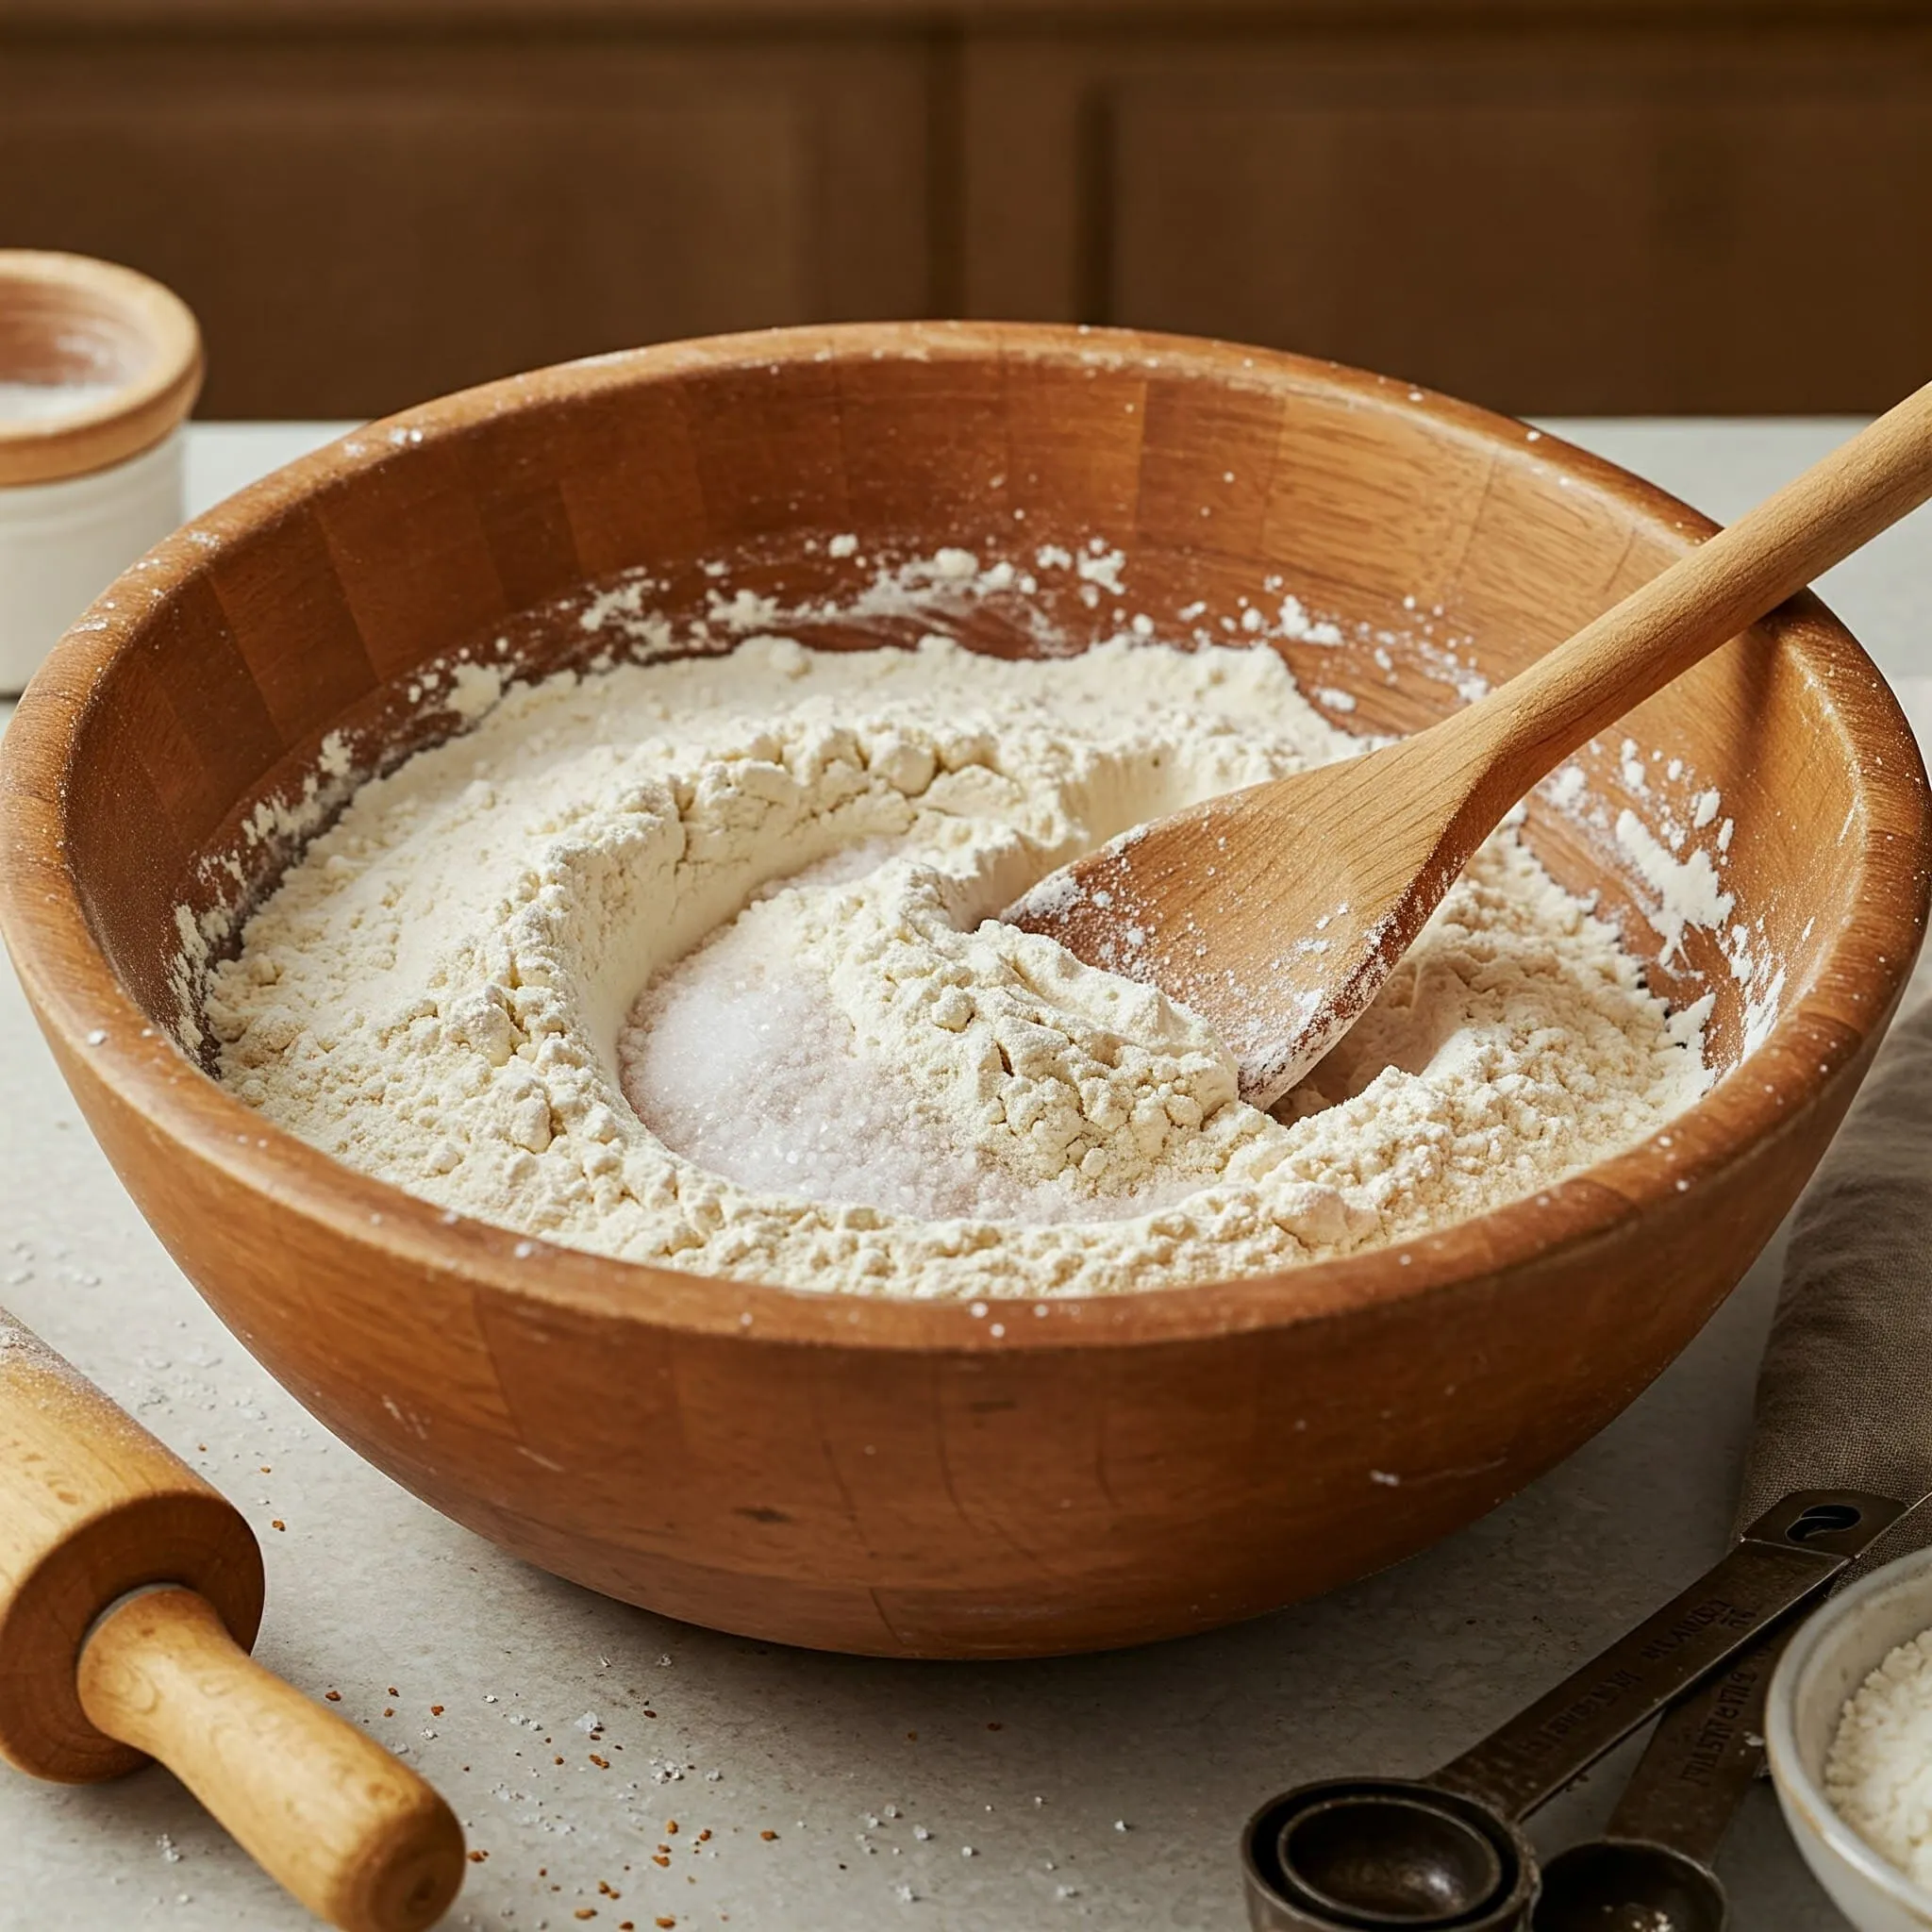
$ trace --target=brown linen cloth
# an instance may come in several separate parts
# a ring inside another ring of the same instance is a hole
[[[1854,1487],[1912,1502],[1932,1492],[1932,953],[1920,964],[1873,1070],[1798,1205],[1777,1307],[1761,1370],[1738,1518],[1740,1529],[1790,1491],[1807,1488]],[[1932,1541],[1932,1508],[1920,1508],[1892,1527],[1855,1567],[1862,1572]]]

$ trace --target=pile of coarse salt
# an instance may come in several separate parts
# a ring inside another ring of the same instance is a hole
[[[1917,1883],[1932,1890],[1932,1628],[1893,1648],[1847,1701],[1824,1765],[1824,1792],[1835,1810],[1874,1850]]]
[[[1199,1184],[1185,1181],[1135,1188],[1111,1197],[1081,1198],[979,1158],[936,1125],[904,1069],[868,1050],[827,992],[767,950],[758,935],[734,923],[663,973],[641,1002],[619,1040],[624,1091],[645,1126],[696,1165],[746,1188],[830,1203],[856,1203],[925,1220],[997,1220],[1040,1224],[1127,1218],[1182,1199]],[[791,887],[823,887],[863,876],[877,866],[888,841],[852,847],[784,881]]]

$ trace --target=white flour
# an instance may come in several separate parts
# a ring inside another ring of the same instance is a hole
[[[1824,1789],[1832,1807],[1878,1854],[1922,1886],[1932,1887],[1932,1630],[1894,1648],[1848,1700],[1824,1764]]]
[[[1205,796],[1358,749],[1307,704],[1266,645],[1181,652],[1122,638],[1073,658],[1008,663],[932,638],[918,649],[821,654],[766,636],[721,655],[510,688],[473,667],[475,729],[367,786],[247,926],[240,956],[216,968],[204,1009],[226,1080],[267,1117],[343,1159],[455,1209],[557,1241],[652,1262],[806,1288],[958,1298],[1107,1293],[1248,1274],[1412,1236],[1530,1192],[1656,1130],[1707,1085],[1694,1016],[1672,1024],[1613,938],[1506,833],[1488,844],[1367,1016],[1272,1118],[1237,1100],[1232,1061],[1207,1026],[1163,998],[988,918],[1050,868],[1127,826]]]
[[[82,381],[51,383],[0,380],[0,422],[53,421],[92,408],[118,392],[122,383]]]

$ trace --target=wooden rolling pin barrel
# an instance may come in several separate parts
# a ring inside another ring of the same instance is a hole
[[[115,1777],[154,1757],[169,1767],[269,1873],[314,1912],[348,1932],[416,1932],[442,1915],[461,1885],[465,1851],[459,1825],[441,1796],[374,1740],[268,1672],[248,1657],[263,1607],[263,1565],[252,1529],[228,1501],[0,1308],[0,1753],[28,1774],[73,1783]]]

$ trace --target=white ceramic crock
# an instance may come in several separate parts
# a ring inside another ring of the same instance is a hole
[[[85,384],[74,410],[0,420],[0,697],[19,693],[61,634],[121,571],[183,521],[183,422],[198,391],[202,369],[200,338],[192,315],[173,292],[134,271],[79,257],[31,251],[0,251],[0,383]]]
[[[1771,1770],[1783,1813],[1802,1857],[1840,1910],[1863,1932],[1927,1932],[1932,1926],[1932,1895],[1883,1858],[1832,1809],[1824,1792],[1824,1765],[1848,1697],[1894,1647],[1932,1626],[1932,1548],[1888,1564],[1829,1600],[1794,1634],[1780,1661],[1767,1697],[1766,1741]]]
[[[46,483],[0,486],[0,696],[21,691],[57,640],[122,570],[183,522],[183,433],[178,427],[152,448],[105,470]]]

